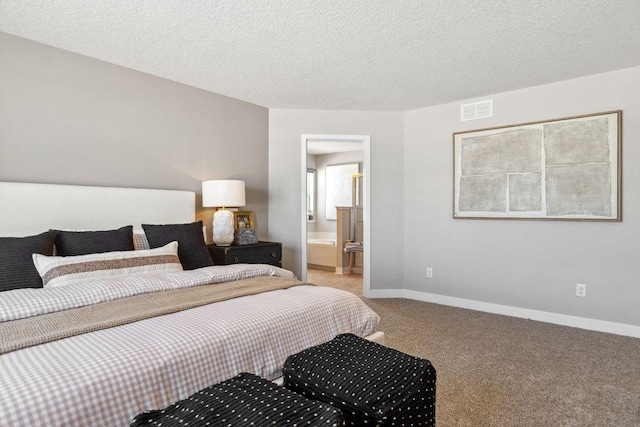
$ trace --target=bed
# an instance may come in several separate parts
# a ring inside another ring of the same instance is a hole
[[[358,298],[343,291],[301,283],[287,270],[265,265],[201,266],[184,271],[178,249],[189,245],[169,243],[160,246],[151,240],[165,235],[170,228],[144,228],[151,248],[137,247],[132,251],[114,251],[65,256],[34,255],[33,259],[46,287],[0,291],[0,421],[7,425],[87,425],[114,426],[127,425],[137,413],[166,406],[212,384],[229,378],[240,372],[250,372],[275,381],[287,356],[347,332],[381,342],[385,336],[376,329],[380,318]],[[195,226],[195,196],[192,192],[0,183],[0,235],[21,239],[50,229],[63,230],[65,238],[85,237],[89,230],[105,230],[117,227],[139,229],[145,224],[189,224],[191,233]],[[94,276],[93,265],[109,266],[109,276]],[[154,261],[148,265],[137,264],[141,259]],[[119,267],[110,267],[116,258]],[[77,265],[88,266],[80,272]]]

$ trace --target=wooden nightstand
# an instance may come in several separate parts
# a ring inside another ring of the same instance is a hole
[[[268,242],[262,241],[255,244],[245,245],[235,245],[224,247],[213,245],[207,245],[215,265],[226,265],[240,263],[265,264],[270,264],[276,266],[281,267],[282,251],[282,244],[278,242]]]

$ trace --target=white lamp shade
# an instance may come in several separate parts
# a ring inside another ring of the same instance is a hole
[[[202,182],[203,207],[240,207],[245,206],[245,182],[241,180],[212,180]]]

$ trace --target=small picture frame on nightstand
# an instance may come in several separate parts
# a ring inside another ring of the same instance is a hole
[[[234,216],[234,230],[249,229],[254,229],[255,223],[254,225],[253,211],[237,211],[233,212]]]

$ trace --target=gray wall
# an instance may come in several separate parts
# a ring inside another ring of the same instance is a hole
[[[248,210],[254,211],[259,235],[266,237],[268,230],[267,203],[268,181],[268,109],[261,107],[6,34],[0,32],[0,181],[9,181],[189,190],[200,193],[202,179],[242,179],[246,181]],[[197,202],[198,218],[204,220],[210,235],[212,208],[202,209],[199,196]]]
[[[404,224],[404,284],[407,289],[467,299],[635,325],[640,324],[640,67],[494,95],[495,117],[460,123],[460,102],[407,112],[405,116],[404,171],[405,195],[403,200]],[[467,220],[452,220],[453,181],[452,132],[607,111],[623,109],[623,223],[551,221]],[[575,297],[576,283],[587,284],[587,298]],[[435,270],[433,280],[424,277],[427,265]]]
[[[460,102],[407,112],[320,111],[267,109],[79,55],[0,33],[0,180],[190,190],[199,192],[202,179],[244,179],[247,183],[247,210],[255,211],[259,235],[284,242],[284,265],[300,275],[301,213],[301,134],[358,134],[371,136],[371,290],[404,289],[603,320],[640,325],[640,250],[640,82],[640,67],[494,95],[495,117],[462,123],[458,119]],[[452,220],[452,132],[605,111],[623,109],[623,223],[537,221]],[[575,283],[587,283],[587,298],[575,298]],[[199,217],[210,223],[212,211],[198,207]],[[434,279],[425,278],[425,267],[434,267]]]
[[[302,134],[371,135],[371,208],[370,223],[372,232],[371,239],[371,289],[401,289],[403,285],[402,274],[402,223],[403,113],[397,112],[338,111],[270,109],[269,117],[269,235],[283,242],[283,265],[299,275],[301,270],[300,248],[302,239],[301,232],[301,219],[305,215],[301,210],[301,199],[303,195],[301,178]]]

